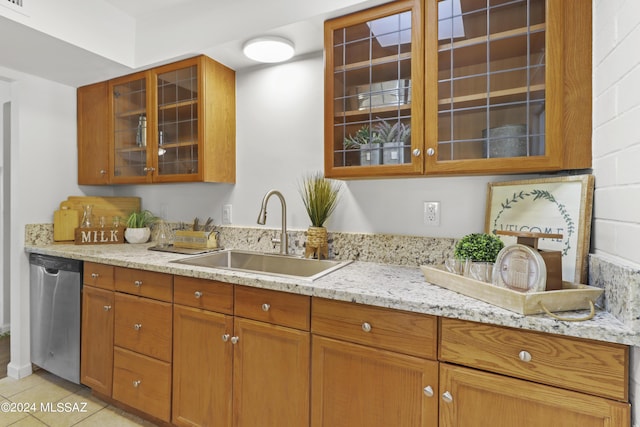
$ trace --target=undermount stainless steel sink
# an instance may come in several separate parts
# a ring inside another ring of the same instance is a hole
[[[218,252],[210,253],[172,261],[171,262],[189,265],[225,269],[286,277],[299,278],[312,281],[324,276],[350,263],[351,261],[318,260],[275,254],[235,250],[225,250]]]

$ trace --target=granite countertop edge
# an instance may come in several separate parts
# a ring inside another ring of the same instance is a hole
[[[190,257],[186,255],[153,251],[147,249],[151,244],[134,245],[130,244],[94,245],[50,244],[46,245],[26,245],[25,252],[35,253],[138,269],[213,280],[254,287],[402,310],[413,312],[567,336],[630,345],[640,345],[640,332],[630,329],[605,310],[598,310],[592,320],[578,322],[570,322],[553,319],[546,315],[522,315],[440,287],[427,282],[419,267],[400,266],[360,261],[355,261],[331,273],[312,282],[297,279],[179,264],[171,261]],[[562,317],[584,317],[585,311],[563,313]]]

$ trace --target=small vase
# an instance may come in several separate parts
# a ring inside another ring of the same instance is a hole
[[[328,235],[326,227],[316,227],[312,226],[308,228],[307,235],[307,240],[305,248],[305,258],[328,259]]]
[[[138,243],[145,243],[149,240],[151,232],[149,227],[145,227],[143,228],[126,228],[124,234],[126,241],[129,243],[137,244]]]

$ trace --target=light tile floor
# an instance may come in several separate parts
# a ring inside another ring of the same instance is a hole
[[[155,426],[153,424],[106,403],[92,396],[90,390],[86,387],[69,382],[43,370],[38,370],[31,375],[19,380],[6,377],[0,380],[0,427],[10,426],[23,427],[49,426],[54,427],[68,427],[72,426],[87,427],[92,426],[107,427]]]

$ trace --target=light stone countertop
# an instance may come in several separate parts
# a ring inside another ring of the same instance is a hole
[[[445,317],[461,319],[575,337],[632,345],[640,345],[640,333],[629,328],[606,311],[598,310],[593,319],[581,322],[558,321],[545,315],[522,315],[428,283],[419,268],[358,261],[354,262],[312,282],[289,278],[172,263],[169,261],[190,257],[185,255],[146,250],[152,244],[138,245],[127,244],[101,245],[46,244],[42,245],[29,245],[24,248],[27,252],[36,253],[139,269],[208,279],[261,288],[391,308]],[[585,311],[562,313],[564,317],[584,317]]]

